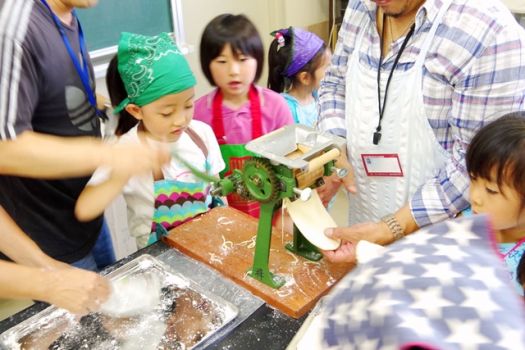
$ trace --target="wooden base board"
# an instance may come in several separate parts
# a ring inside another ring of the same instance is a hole
[[[352,268],[352,264],[333,264],[323,258],[318,262],[312,262],[287,251],[283,245],[292,240],[292,235],[288,233],[283,233],[274,228],[272,234],[269,265],[270,271],[284,277],[286,284],[279,289],[274,289],[247,275],[247,271],[252,267],[258,220],[231,207],[218,207],[174,229],[164,238],[166,243],[176,248],[185,254],[209,265],[287,315],[295,318],[299,318],[311,309],[320,297],[328,292],[330,288]]]

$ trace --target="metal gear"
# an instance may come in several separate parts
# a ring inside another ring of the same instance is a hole
[[[246,161],[243,167],[243,174],[242,176],[244,184],[250,195],[254,199],[262,203],[266,203],[277,199],[279,192],[279,185],[277,177],[276,177],[273,169],[268,160],[261,158],[255,158]]]

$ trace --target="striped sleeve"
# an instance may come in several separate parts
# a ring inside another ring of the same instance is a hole
[[[321,83],[319,94],[320,114],[317,124],[317,129],[328,132],[341,137],[346,137],[345,114],[345,95],[346,81],[347,63],[352,50],[347,44],[350,36],[354,36],[356,28],[352,24],[351,16],[356,16],[352,8],[357,1],[350,1],[348,5],[342,25],[339,31],[337,42],[330,66],[327,70],[324,78]]]
[[[34,1],[6,0],[0,2],[1,6],[0,13],[0,140],[12,139],[25,130],[31,130],[31,120],[38,98],[38,80],[32,57],[24,48],[24,44]]]
[[[440,174],[423,185],[411,199],[410,204],[414,218],[420,227],[454,216],[468,206],[469,179],[465,163],[465,157],[468,145],[475,134],[482,126],[510,112],[525,109],[525,31],[510,19],[498,28],[491,27],[492,22],[486,24],[487,34],[483,36],[485,40],[477,45],[479,53],[474,52],[471,60],[455,81],[450,114],[453,126],[451,140],[453,144],[447,164]],[[476,13],[471,11],[472,16]]]

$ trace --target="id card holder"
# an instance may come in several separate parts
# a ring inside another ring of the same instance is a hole
[[[365,172],[366,172],[367,176],[397,177],[404,177],[403,172],[399,158],[398,153],[362,153],[361,157]]]

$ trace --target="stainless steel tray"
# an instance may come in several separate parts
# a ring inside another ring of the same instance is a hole
[[[107,277],[112,280],[145,274],[154,274],[160,278],[163,293],[160,304],[153,311],[135,317],[117,318],[95,313],[80,318],[54,306],[48,308],[13,327],[0,335],[0,348],[13,349],[180,349],[190,349],[204,344],[208,338],[222,329],[238,315],[238,307],[207,291],[201,290],[196,284],[174,271],[167,265],[149,255],[143,255],[108,273]]]

